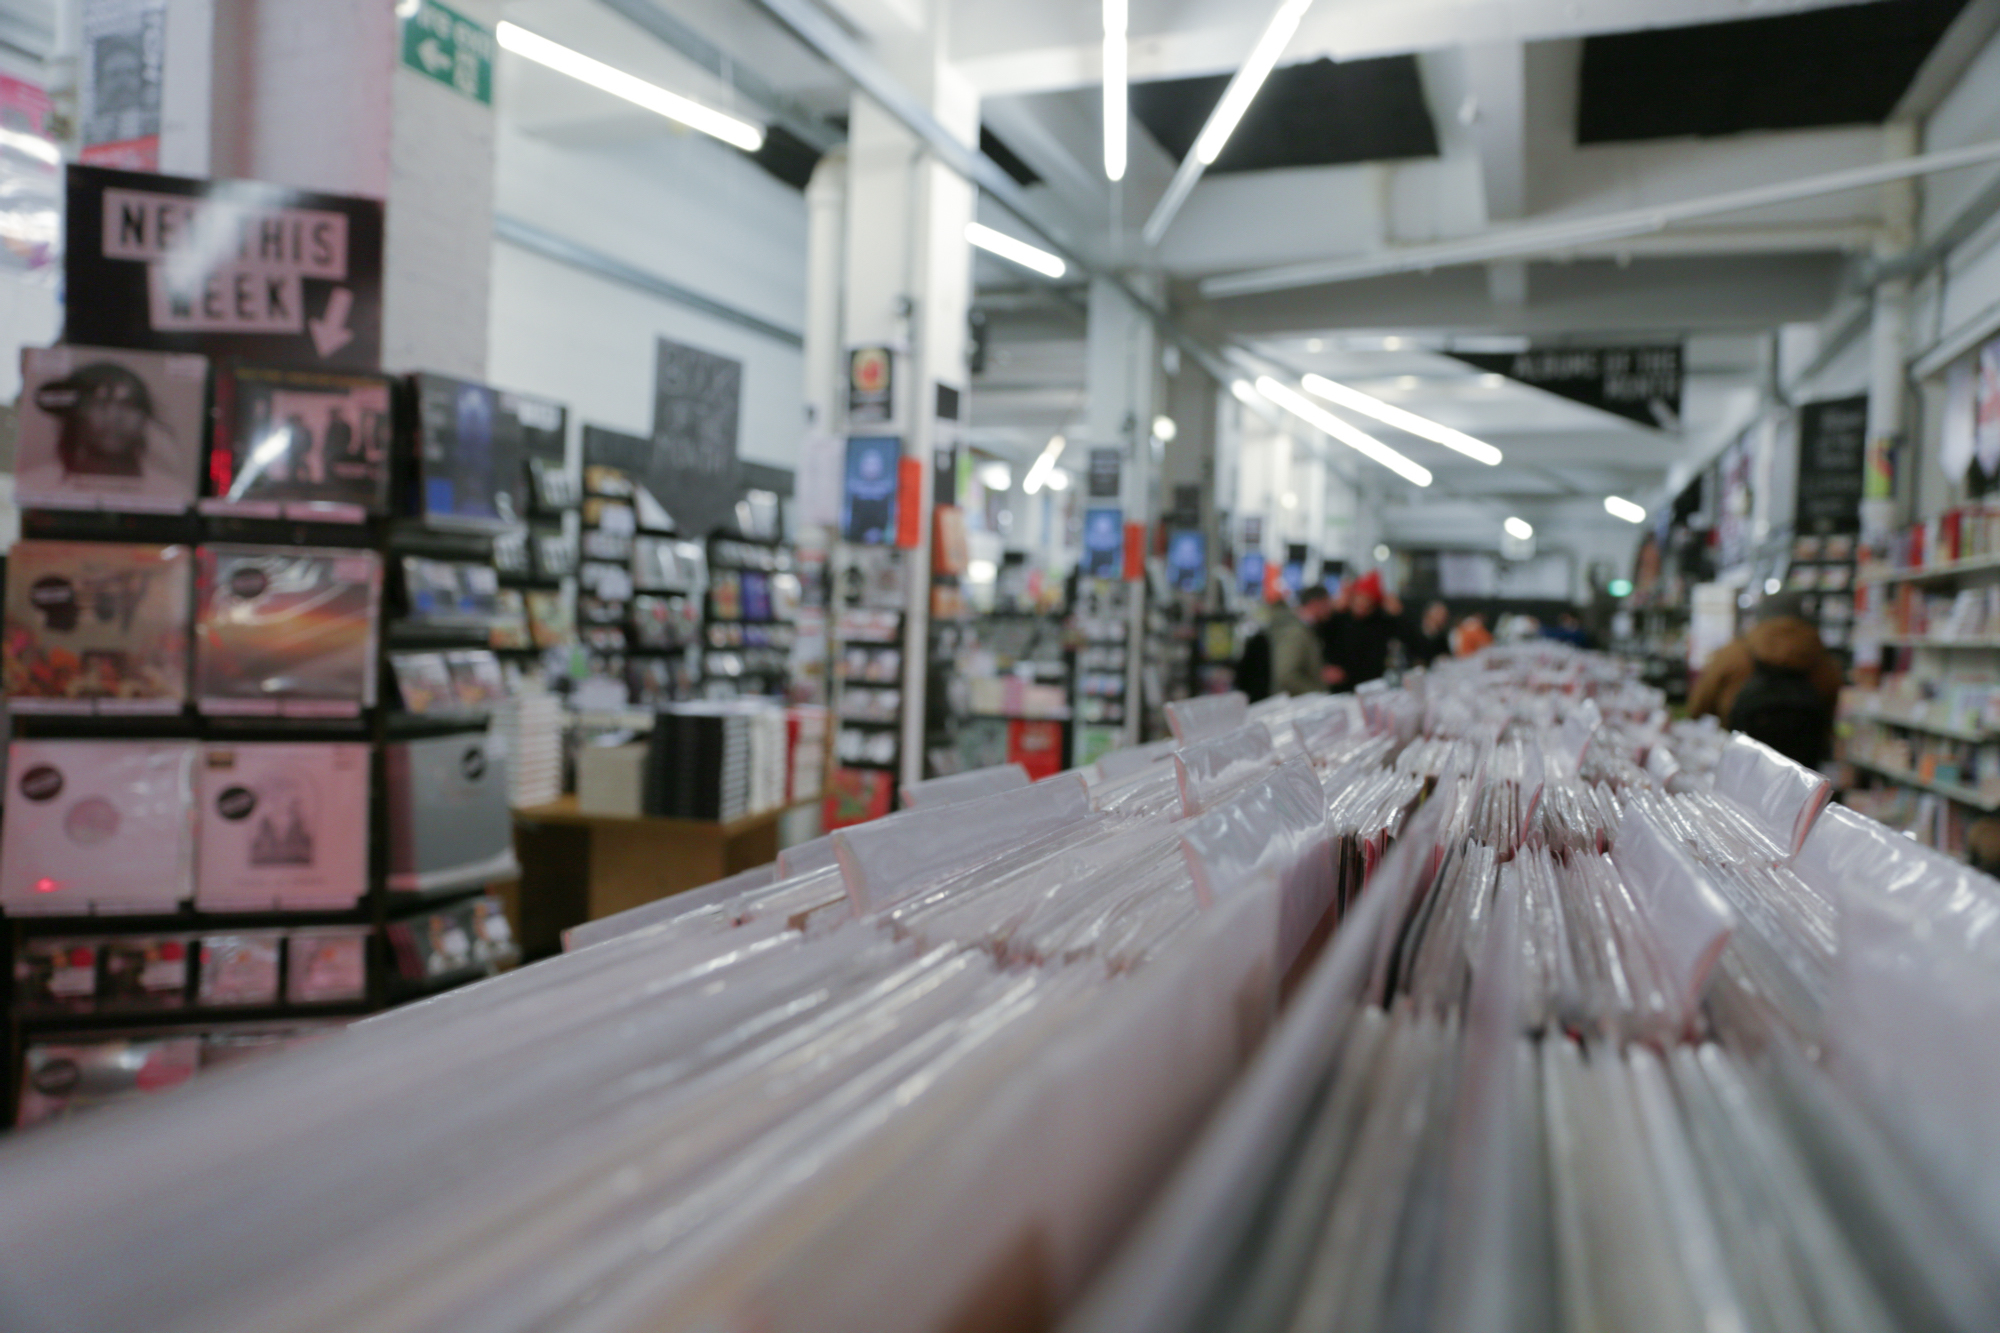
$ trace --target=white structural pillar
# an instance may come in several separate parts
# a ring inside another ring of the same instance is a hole
[[[1867,420],[1870,459],[1906,438],[1906,365],[1909,351],[1911,289],[1908,277],[1896,276],[1877,282],[1872,295],[1870,379]],[[1904,180],[1882,186],[1883,228],[1876,249],[1878,259],[1892,260],[1906,254],[1915,240],[1919,203],[1915,181]],[[1895,499],[1874,498],[1862,502],[1862,527],[1868,533],[1884,533],[1906,515]],[[1917,130],[1913,124],[1898,122],[1884,127],[1885,157],[1913,156],[1918,146]],[[1908,481],[1897,485],[1915,489],[1915,469],[1907,459],[1898,466]]]
[[[385,201],[383,368],[392,371],[431,370],[480,380],[486,368],[493,209],[495,120],[493,108],[401,65],[401,8],[389,0],[340,4],[325,0],[169,0],[163,89],[161,169],[171,174],[262,180],[301,189],[375,197]],[[452,9],[492,30],[500,15],[500,0],[452,0]]]
[[[1125,523],[1149,524],[1158,514],[1159,467],[1151,427],[1156,412],[1158,349],[1153,321],[1111,281],[1097,277],[1090,284],[1086,352],[1087,408],[1087,445],[1092,448],[1118,448],[1121,459],[1120,505]],[[1128,621],[1124,737],[1127,744],[1139,742],[1146,703],[1143,694],[1145,587],[1142,581],[1128,585],[1127,610]]]
[[[964,233],[973,216],[975,188],[937,161],[921,141],[864,94],[856,94],[851,106],[845,187],[846,215],[840,325],[845,347],[886,346],[895,350],[893,419],[886,430],[902,437],[904,458],[918,460],[924,480],[917,493],[919,543],[905,554],[908,593],[904,632],[900,779],[906,785],[922,780],[930,589],[933,444],[938,440],[937,387],[967,390],[966,350],[972,254]],[[929,28],[879,42],[876,49],[902,83],[952,135],[969,146],[978,138],[978,97],[971,85],[944,61],[943,5],[933,5]]]

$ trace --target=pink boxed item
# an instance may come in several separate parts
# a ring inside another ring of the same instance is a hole
[[[200,848],[196,903],[203,910],[340,909],[352,906],[367,893],[369,746],[364,743],[250,743],[206,746],[200,769]]]
[[[171,912],[194,892],[193,770],[198,747],[191,741],[115,741],[15,741],[10,748],[4,829],[0,829],[0,907],[18,914],[81,915],[93,912]]]
[[[54,1041],[34,1043],[27,1048],[19,1104],[18,1126],[23,1127],[97,1106],[179,1086],[193,1076],[199,1065],[200,1039],[191,1035],[153,1040],[117,1038],[93,1041]]]
[[[367,942],[369,933],[366,927],[327,927],[292,932],[287,941],[287,966],[286,999],[293,1004],[339,1003],[363,1000],[367,992]]]
[[[23,508],[99,508],[123,511],[182,512],[194,505],[205,421],[208,361],[199,355],[61,345],[23,349],[15,501]]]
[[[198,1002],[199,1007],[266,1006],[277,1004],[279,994],[279,958],[282,936],[275,932],[244,932],[206,936],[201,941]]]
[[[23,540],[8,553],[4,646],[5,691],[15,712],[179,712],[188,697],[188,625],[190,609],[191,553],[187,547]]]

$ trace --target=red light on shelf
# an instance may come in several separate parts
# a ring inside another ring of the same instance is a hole
[[[44,877],[37,880],[32,887],[35,893],[48,893],[57,891],[62,887],[60,882],[52,878]]]

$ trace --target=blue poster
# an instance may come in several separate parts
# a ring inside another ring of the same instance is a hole
[[[894,541],[897,513],[898,465],[902,450],[899,436],[867,436],[848,439],[844,479],[841,535],[847,542],[870,545],[887,545]]]
[[[1119,576],[1123,542],[1122,509],[1114,507],[1087,508],[1084,520],[1081,571],[1085,576],[1111,578]]]
[[[1259,552],[1247,552],[1239,557],[1237,567],[1243,593],[1261,596],[1263,588],[1265,557]]]
[[[1166,560],[1168,582],[1174,587],[1186,592],[1198,594],[1205,590],[1207,579],[1205,544],[1205,535],[1197,530],[1177,530],[1169,535]]]

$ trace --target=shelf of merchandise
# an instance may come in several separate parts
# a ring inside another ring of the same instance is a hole
[[[1970,744],[1981,744],[2000,741],[2000,731],[1972,730],[1951,727],[1917,718],[1870,712],[1853,712],[1843,716],[1840,721],[1870,723],[1919,732]]]
[[[1942,581],[1961,574],[2000,570],[2000,554],[1992,554],[1919,567],[1896,569],[1879,566],[1863,567],[1857,574],[1856,583],[1860,586],[1875,586],[1909,582]]]
[[[1928,648],[1943,650],[2000,650],[2000,636],[1971,636],[1959,638],[1950,638],[1919,635],[1885,635],[1878,641],[1885,646]]]
[[[1886,778],[1900,785],[1940,795],[1975,809],[1989,813],[2000,811],[2000,798],[1990,799],[1976,789],[1954,784],[1923,780],[1910,771],[1859,759],[1847,759],[1847,763],[1854,768]]]

